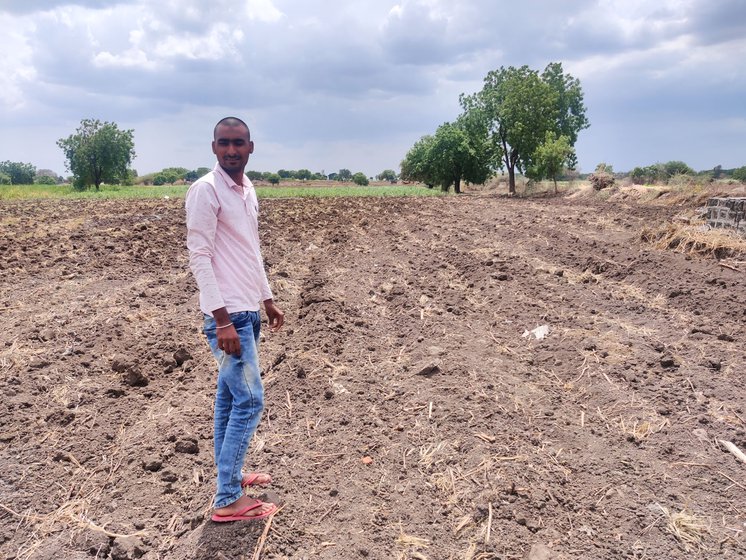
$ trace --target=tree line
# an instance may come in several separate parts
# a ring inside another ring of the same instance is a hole
[[[401,175],[388,168],[375,177],[380,181],[414,181],[448,190],[452,187],[458,194],[462,182],[481,184],[498,170],[507,170],[510,192],[515,193],[516,172],[535,180],[549,178],[556,182],[558,177],[576,166],[575,144],[579,132],[589,126],[579,81],[563,71],[560,63],[550,63],[541,74],[525,66],[504,68],[487,73],[481,92],[459,96],[463,111],[453,123],[445,122],[433,134],[420,137],[401,162]],[[120,130],[116,123],[83,118],[76,132],[56,142],[64,152],[73,187],[81,190],[93,186],[98,190],[102,183],[119,184],[148,183],[158,185],[194,181],[209,171],[205,166],[192,170],[173,166],[140,178],[130,166],[135,156],[133,130]],[[683,162],[678,160],[633,168],[628,174],[614,174],[609,165],[603,164],[605,174],[631,178],[637,184],[665,182],[678,175],[695,175],[709,179],[731,179],[746,182],[746,166],[734,169],[723,169],[719,164],[711,170],[696,172]],[[335,180],[367,185],[370,179],[363,173],[344,169],[331,173],[281,169],[276,172],[248,171],[249,178],[277,184],[282,180]],[[2,161],[0,165],[0,184],[58,184],[65,180],[49,169],[38,169],[30,163]]]
[[[209,172],[209,168],[201,167],[194,170],[178,167],[165,168],[158,172],[141,177],[130,166],[135,156],[133,130],[121,130],[116,123],[84,118],[75,132],[67,137],[58,140],[57,144],[65,153],[66,167],[72,174],[71,181],[75,189],[83,190],[93,185],[97,191],[102,183],[121,184],[147,183],[155,185],[173,184],[179,182],[192,182]],[[293,170],[280,169],[276,172],[248,171],[247,176],[252,180],[265,180],[276,185],[282,180],[326,180],[351,181],[359,185],[369,185],[369,178],[362,172],[353,173],[344,168],[328,175],[322,171],[314,173],[307,169]],[[29,163],[5,161],[0,163],[0,184],[30,184],[34,183],[57,184],[63,182],[63,178],[48,170],[37,171],[35,166]],[[394,182],[399,178],[393,170],[386,169],[377,176],[378,180]]]

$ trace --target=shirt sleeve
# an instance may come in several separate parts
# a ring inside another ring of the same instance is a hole
[[[215,249],[215,235],[220,207],[215,193],[211,185],[205,182],[200,182],[193,185],[187,193],[185,204],[186,208],[187,242],[190,266],[200,291],[203,307],[212,311],[226,306],[219,289],[212,263]]]

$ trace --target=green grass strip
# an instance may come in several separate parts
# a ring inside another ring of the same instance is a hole
[[[100,191],[91,190],[77,191],[68,185],[59,186],[51,185],[0,185],[0,200],[47,199],[91,199],[174,198],[183,198],[189,186],[129,186],[103,185]],[[317,198],[340,197],[374,197],[439,196],[444,194],[438,189],[430,189],[418,185],[406,186],[402,185],[380,186],[358,186],[343,185],[339,186],[299,187],[275,186],[261,186],[256,188],[257,196],[262,199],[275,198]]]

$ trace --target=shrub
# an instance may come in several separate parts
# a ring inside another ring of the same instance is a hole
[[[45,175],[39,176],[37,175],[34,180],[35,185],[36,184],[51,185],[56,185],[56,180],[52,177]]]
[[[278,173],[269,173],[266,178],[270,183],[274,185],[279,184],[281,177]]]
[[[352,177],[353,182],[358,185],[362,186],[366,186],[369,185],[369,181],[366,175],[361,172],[356,172]]]
[[[738,181],[746,183],[746,166],[744,166],[734,170],[732,174],[732,178]]]

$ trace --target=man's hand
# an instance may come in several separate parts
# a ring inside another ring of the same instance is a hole
[[[224,328],[217,328],[217,340],[218,348],[229,354],[240,355],[241,351],[241,345],[239,336],[234,326],[231,324]]]
[[[264,300],[265,313],[267,314],[269,327],[271,332],[275,332],[281,329],[284,323],[284,313],[274,303],[272,299]]]
[[[241,351],[241,346],[239,337],[237,332],[231,321],[230,317],[225,307],[213,311],[213,316],[216,322],[216,331],[218,348],[228,354],[240,355]]]

